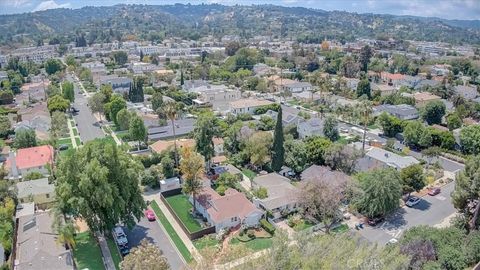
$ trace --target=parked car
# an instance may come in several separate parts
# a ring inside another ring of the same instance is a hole
[[[376,226],[378,224],[384,221],[384,217],[375,217],[373,218],[369,218],[367,221],[368,225],[372,226]]]
[[[156,217],[153,211],[154,210],[148,209],[145,212],[145,217],[150,221],[155,221],[156,219]]]
[[[387,245],[393,245],[397,243],[398,243],[398,239],[394,238],[390,239],[386,244]]]
[[[115,227],[112,233],[115,241],[119,246],[124,246],[128,244],[128,241],[126,235],[123,230],[120,226],[116,226],[118,227]]]
[[[68,149],[68,145],[64,144],[60,145],[58,149],[61,151],[66,150]]]
[[[412,207],[419,203],[420,202],[420,198],[416,197],[417,196],[413,196],[409,198],[406,203],[406,206],[411,207]]]
[[[71,107],[72,112],[77,113],[80,111],[74,107]]]
[[[434,196],[440,193],[441,191],[441,189],[439,188],[432,188],[430,189],[429,189],[428,193],[430,196]]]

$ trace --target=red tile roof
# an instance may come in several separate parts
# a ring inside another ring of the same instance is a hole
[[[384,80],[401,80],[405,78],[405,75],[398,73],[393,74],[388,72],[383,72],[382,71],[381,76]]]
[[[16,165],[18,169],[23,169],[44,166],[47,164],[53,164],[54,151],[52,146],[48,145],[42,145],[44,146],[31,147],[17,150],[16,157]],[[9,158],[6,162],[6,168],[10,168],[11,164],[11,160]]]

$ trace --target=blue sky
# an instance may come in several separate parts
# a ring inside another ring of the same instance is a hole
[[[88,5],[100,6],[113,5],[121,3],[128,4],[155,4],[190,3],[194,4],[205,3],[218,3],[228,5],[241,4],[245,5],[258,4],[273,4],[287,6],[298,6],[322,9],[327,10],[339,10],[363,13],[373,13],[435,17],[450,19],[475,19],[480,20],[480,0],[188,0],[186,1],[178,0],[84,0],[0,0],[0,14],[21,13],[62,7],[69,8],[80,8]]]

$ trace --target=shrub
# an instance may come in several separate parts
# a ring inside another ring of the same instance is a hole
[[[271,234],[273,234],[275,230],[274,226],[265,219],[261,219],[260,222],[260,223],[262,227],[266,231]]]
[[[248,230],[247,232],[247,236],[252,239],[256,238],[255,237],[255,235],[253,231],[252,230]]]
[[[25,181],[34,180],[43,178],[43,174],[42,173],[33,171],[33,172],[28,173],[23,179]]]

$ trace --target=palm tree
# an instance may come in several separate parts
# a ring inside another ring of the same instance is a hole
[[[176,102],[174,101],[168,101],[164,103],[163,110],[165,115],[171,122],[173,135],[174,143],[174,148],[175,166],[178,167],[178,156],[176,139],[175,126],[175,121],[178,115],[178,107]]]
[[[367,98],[360,103],[359,110],[360,113],[363,118],[363,137],[362,152],[365,153],[365,146],[366,134],[367,126],[369,121],[370,115],[372,112],[372,105],[371,103]]]
[[[76,244],[75,239],[75,235],[77,228],[77,226],[71,221],[67,221],[67,222],[61,225],[57,230],[58,236],[57,241],[62,244],[67,245],[68,249],[72,249],[75,248]]]

